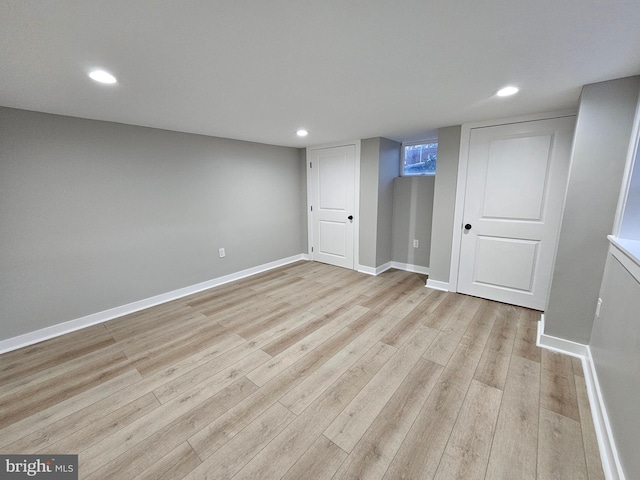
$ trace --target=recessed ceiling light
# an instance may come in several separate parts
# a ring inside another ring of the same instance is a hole
[[[308,131],[304,129],[301,129],[297,130],[296,134],[301,137],[304,137],[308,135]]]
[[[109,84],[113,84],[117,82],[117,79],[111,74],[103,70],[95,70],[89,73],[89,77],[95,81],[102,83]]]
[[[512,86],[508,86],[501,89],[496,92],[496,96],[503,97],[509,96],[513,95],[519,91],[520,90],[516,87]]]

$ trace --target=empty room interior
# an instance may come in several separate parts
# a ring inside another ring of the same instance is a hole
[[[38,478],[51,471],[81,479],[541,479],[640,479],[640,414],[640,28],[640,4],[636,0],[540,2],[352,1],[78,1],[0,0],[0,478]]]

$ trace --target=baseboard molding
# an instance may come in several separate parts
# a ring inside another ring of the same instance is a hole
[[[603,398],[595,367],[589,346],[545,334],[544,313],[538,323],[537,340],[537,346],[554,351],[580,358],[582,363],[587,391],[604,473],[607,480],[625,480],[624,473],[620,462]]]
[[[607,480],[625,480],[625,477],[615,444],[612,431],[593,360],[589,346],[587,346],[587,356],[582,359],[583,368],[585,376],[585,381],[590,403],[603,466],[604,473]]]
[[[543,313],[539,322],[538,321],[537,339],[536,343],[539,347],[576,357],[582,358],[586,357],[588,351],[586,345],[581,344],[560,338],[551,336],[544,333],[545,321],[545,317]]]
[[[429,278],[426,283],[426,287],[433,289],[442,291],[449,292],[449,289],[450,285],[448,282],[444,282],[435,280],[433,280]]]
[[[422,274],[429,275],[429,268],[420,266],[392,261],[384,264],[378,267],[371,267],[362,265],[358,265],[356,269],[358,272],[366,274],[375,276],[380,274],[392,268],[409,272]]]
[[[308,260],[308,255],[300,254],[247,269],[231,274],[162,294],[96,313],[7,339],[0,341],[0,354],[4,353],[37,343],[84,328],[164,303],[184,297],[205,290],[292,263],[301,260]]]
[[[427,275],[429,274],[429,268],[417,265],[409,264],[398,262],[394,261],[390,262],[390,268],[398,269],[409,272]]]
[[[358,272],[374,276],[378,275],[392,268],[391,266],[391,262],[388,262],[378,267],[371,267],[363,265],[358,265],[356,269]]]
[[[376,268],[362,265],[357,265],[356,270],[357,272],[365,274],[374,276],[377,275],[376,270]]]

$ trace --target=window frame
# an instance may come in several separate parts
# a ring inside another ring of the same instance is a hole
[[[437,158],[436,161],[436,171],[432,173],[433,172],[429,172],[414,174],[406,174],[404,171],[405,151],[406,147],[414,146],[416,145],[437,144],[439,147],[439,142],[437,137],[431,137],[423,140],[407,142],[403,142],[401,145],[400,157],[399,168],[399,176],[404,177],[416,177],[435,176],[437,173]]]

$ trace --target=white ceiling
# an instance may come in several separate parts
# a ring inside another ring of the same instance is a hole
[[[399,141],[421,139],[438,127],[508,116],[576,107],[581,85],[640,73],[640,0],[199,0],[0,0],[0,105],[24,109],[297,147],[382,135]],[[85,75],[92,67],[104,67],[121,80],[115,87],[96,84]],[[522,88],[516,97],[496,98],[491,94],[508,83]],[[295,131],[302,126],[311,132],[305,139],[296,138]]]

